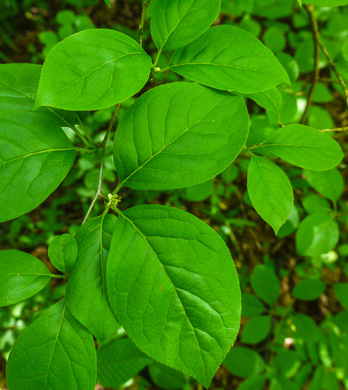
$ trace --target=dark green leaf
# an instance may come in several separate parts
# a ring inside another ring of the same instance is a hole
[[[79,249],[77,260],[69,279],[66,295],[67,304],[73,315],[101,342],[118,330],[119,326],[111,309],[107,297],[105,280],[106,262],[110,246],[111,236],[116,223],[116,217],[112,215],[107,215],[90,220],[81,227],[76,237]]]
[[[259,147],[263,150],[272,152],[273,154],[294,165],[316,171],[325,171],[333,168],[339,164],[343,157],[343,153],[339,144],[329,136],[313,128],[298,124],[294,124],[283,127],[276,131]]]
[[[115,165],[121,182],[120,186],[125,185],[133,189],[152,190],[181,188],[205,182],[221,172],[235,160],[243,146],[248,135],[249,117],[244,103],[241,98],[228,93],[215,91],[193,83],[173,83],[155,88],[143,94],[122,118],[119,124],[114,143],[114,155]]]
[[[116,31],[103,29],[96,30],[85,30],[69,36],[53,47],[49,53],[43,66],[35,107],[46,106],[54,107],[72,111],[77,110],[85,111],[101,109],[112,106],[129,98],[139,91],[144,86],[148,79],[151,67],[151,59],[135,41],[126,35]]]
[[[234,341],[238,332],[240,317],[240,290],[237,273],[229,252],[220,236],[205,223],[193,216],[180,210],[163,206],[148,205],[135,207],[120,213],[112,239],[107,265],[107,286],[110,303],[120,323],[139,348],[151,357],[173,368],[192,376],[208,387],[215,373]]]
[[[292,318],[296,329],[296,336],[303,339],[303,340],[307,342],[312,343],[317,341],[319,336],[318,329],[316,324],[312,318],[306,315],[302,314],[297,314]]]
[[[51,389],[58,390],[94,390],[96,381],[96,355],[93,337],[69,312],[64,301],[60,301],[46,311],[26,329],[21,334],[11,351],[7,365],[7,381],[9,389],[14,390],[47,390]]]
[[[60,271],[66,274],[71,272],[74,266],[77,256],[78,250],[78,246],[76,241],[74,237],[69,234],[63,234],[63,235],[55,237],[51,242],[48,249],[48,255],[53,265]]]
[[[280,290],[280,284],[278,279],[274,272],[268,267],[263,265],[257,265],[254,270],[251,276],[251,285],[255,293],[265,302],[272,307],[277,301],[279,296]]]
[[[333,286],[337,298],[338,300],[345,309],[348,310],[348,284],[346,283],[337,283]]]
[[[217,89],[234,91],[239,93],[248,94],[268,90],[283,82],[290,83],[288,76],[273,53],[253,35],[241,29],[230,26],[216,26],[211,28],[203,35],[185,47],[175,51],[169,65],[170,69],[184,77],[197,82]]]
[[[255,351],[249,348],[243,347],[234,347],[228,354],[225,359],[223,363],[231,373],[239,377],[244,378],[250,377],[264,370],[265,364],[261,356]]]
[[[247,317],[254,317],[260,315],[265,309],[265,308],[259,299],[255,296],[251,294],[246,293],[242,293],[242,316]]]
[[[242,332],[241,341],[247,344],[255,344],[259,343],[265,339],[266,339],[270,332],[271,328],[271,320],[270,316],[265,315],[250,319],[246,324]]]
[[[274,163],[263,157],[253,155],[248,170],[248,192],[252,203],[255,209],[264,220],[272,226],[276,234],[289,216],[293,207],[293,192],[290,181],[283,171]]]
[[[220,8],[221,0],[153,0],[153,7],[154,11],[151,20],[151,35],[157,47],[160,51],[165,50],[173,50],[186,45],[196,39],[206,31],[218,16]]]
[[[151,359],[142,353],[129,338],[123,338],[121,339],[115,339],[107,344],[102,346],[97,350],[98,372],[98,378],[101,385],[109,387],[118,388],[124,383],[138,374],[145,366],[151,362]]]
[[[186,377],[181,373],[169,367],[163,365],[159,363],[154,363],[149,366],[149,373],[154,383],[161,389],[170,390],[174,390],[181,389],[186,385],[187,381]]]
[[[348,0],[303,0],[303,3],[306,4],[310,4],[319,6],[324,7],[336,7],[341,6],[348,5]]]
[[[44,288],[49,282],[51,278],[51,273],[41,261],[29,254],[15,250],[5,250],[0,252],[0,307],[14,304],[30,297]]]
[[[295,287],[292,293],[292,295],[296,298],[307,301],[315,300],[315,299],[319,298],[324,291],[325,289],[325,285],[321,280],[317,279],[308,279],[306,280],[301,280]]]

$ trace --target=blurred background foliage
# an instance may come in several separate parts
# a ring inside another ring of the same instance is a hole
[[[336,169],[326,172],[305,171],[285,163],[281,166],[290,179],[295,192],[295,205],[289,218],[276,238],[271,228],[255,212],[248,196],[246,183],[247,155],[242,152],[233,165],[215,179],[199,185],[176,191],[129,191],[125,188],[122,193],[122,208],[145,203],[160,203],[187,210],[200,218],[214,228],[229,246],[239,273],[243,295],[243,313],[240,334],[235,345],[214,378],[211,389],[331,390],[348,389],[348,218],[347,158]],[[302,118],[313,79],[314,49],[311,25],[308,14],[295,0],[222,0],[221,13],[215,23],[234,25],[246,30],[258,37],[273,51],[287,71],[292,82],[292,86],[281,86],[274,104],[261,108],[248,99],[251,127],[247,145],[258,143],[282,124],[298,123]],[[109,9],[102,0],[0,0],[0,63],[23,62],[42,63],[52,46],[69,35],[85,29],[98,28],[116,29],[137,39],[142,6],[139,0],[113,0]],[[13,221],[2,224],[0,228],[0,249],[16,248],[31,253],[55,271],[47,256],[48,245],[56,234],[76,233],[95,193],[98,181],[100,150],[92,155],[86,154],[77,160],[74,168],[58,190],[37,209]],[[120,329],[115,338],[98,347],[99,388],[160,389],[202,389],[200,385],[180,373],[152,361],[140,352]],[[6,388],[5,363],[12,345],[18,336],[37,316],[39,312],[64,296],[65,281],[53,279],[50,285],[29,300],[0,310],[0,389]],[[313,102],[308,115],[308,124],[318,130],[348,127],[348,115],[341,87],[325,56],[320,55],[320,77],[313,93]],[[315,12],[324,44],[344,80],[348,84],[348,7],[316,7]],[[97,142],[101,142],[112,113],[111,108],[84,116],[82,125]],[[107,146],[104,174],[103,195],[113,189],[116,176],[113,164],[110,141]],[[176,74],[164,73],[149,82],[144,90],[159,84],[180,79]],[[330,133],[340,143],[345,153],[348,148],[348,131]],[[144,47],[150,53],[156,53],[146,23],[144,33]],[[158,66],[165,67],[170,55],[163,53]],[[121,105],[120,116],[135,99],[130,99]],[[101,202],[95,206],[94,215],[101,214],[103,207]],[[69,137],[76,142],[73,135],[67,130]]]

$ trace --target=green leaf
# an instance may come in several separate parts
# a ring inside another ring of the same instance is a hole
[[[184,211],[163,206],[148,205],[135,207],[120,213],[113,235],[107,265],[107,287],[110,303],[120,323],[139,348],[152,358],[170,367],[192,376],[208,388],[216,371],[234,342],[239,329],[241,307],[239,282],[235,266],[228,250],[220,236],[205,223]]]
[[[152,89],[141,96],[134,105],[130,107],[120,121],[114,143],[114,157],[116,169],[121,183],[119,187],[126,185],[132,189],[150,190],[173,189],[185,187],[205,182],[214,177],[230,165],[239,154],[246,140],[248,134],[249,118],[245,105],[242,99],[229,93],[215,91],[193,83],[172,83]]]
[[[78,251],[78,246],[76,241],[74,237],[69,234],[63,234],[63,235],[55,237],[51,242],[48,249],[48,255],[53,265],[60,271],[66,274],[70,273],[74,266],[77,257]]]
[[[93,337],[69,312],[63,299],[47,310],[27,328],[22,332],[11,351],[7,365],[7,381],[9,389],[14,390],[35,389],[50,390],[94,390],[96,381],[96,355]]]
[[[76,237],[79,249],[77,260],[75,265],[69,278],[66,295],[67,304],[73,315],[101,342],[118,330],[119,326],[111,309],[107,297],[105,280],[106,262],[110,245],[112,233],[116,224],[116,217],[112,215],[106,215],[90,220],[81,227]]]
[[[10,305],[24,300],[32,296],[44,288],[49,282],[51,278],[51,273],[41,261],[29,254],[15,250],[5,250],[0,252],[0,307]]]
[[[104,0],[107,6],[110,7],[111,7],[110,2],[110,0]]]
[[[311,195],[304,199],[302,203],[304,208],[307,212],[307,213],[311,214],[320,212],[321,213],[328,213],[332,211],[329,202],[325,199],[319,196],[315,195]]]
[[[243,347],[234,347],[228,354],[225,359],[223,363],[231,373],[239,377],[244,378],[250,377],[257,374],[265,369],[265,364],[261,356],[255,351],[249,348]]]
[[[85,30],[69,36],[60,42],[51,49],[44,63],[41,75],[39,87],[35,104],[35,108],[42,106],[49,106],[73,111],[78,110],[82,111],[103,109],[124,101],[140,91],[148,79],[151,67],[151,59],[135,41],[126,35],[116,31],[103,29]]]
[[[255,93],[252,93],[244,95],[245,96],[253,100],[261,107],[265,109],[270,111],[275,112],[279,115],[282,109],[283,102],[281,93],[279,92],[278,88],[275,87],[268,90]]]
[[[254,270],[251,276],[251,285],[255,293],[266,303],[271,306],[275,305],[278,299],[280,291],[280,284],[278,279],[274,272],[268,267],[263,265],[257,265]]]
[[[265,311],[265,308],[259,299],[255,296],[251,294],[246,293],[242,293],[242,316],[245,317],[253,317],[257,316],[261,314]]]
[[[221,0],[153,0],[154,4],[152,4],[154,11],[151,18],[151,35],[157,47],[160,51],[165,50],[173,50],[188,44],[204,33],[211,25],[218,16],[221,4]]]
[[[308,170],[304,170],[304,175],[308,183],[318,192],[327,198],[333,201],[337,201],[340,197],[343,191],[344,187],[344,181],[340,173],[337,169],[333,169],[328,171],[322,172],[317,172]]]
[[[68,173],[75,159],[75,149],[60,127],[60,120],[48,112],[21,112],[19,116],[10,112],[0,112],[0,137],[1,141],[0,150],[0,222],[10,220],[28,212],[40,205],[59,185]]]
[[[346,283],[335,283],[333,287],[337,298],[341,305],[347,310],[348,310],[348,284]]]
[[[321,213],[311,214],[301,221],[299,228],[296,235],[296,245],[298,254],[304,256],[318,256],[329,252],[330,250],[334,249],[338,242],[339,238],[339,228],[337,222],[329,215]]]
[[[284,82],[290,84],[288,75],[272,52],[253,35],[241,29],[230,26],[217,26],[211,28],[202,36],[183,48],[175,51],[168,67],[178,74],[196,82],[221,90],[229,90],[245,94],[253,93],[268,90]]]
[[[243,381],[239,387],[238,386],[238,390],[263,390],[264,388],[265,383],[267,379],[267,377],[266,375],[263,375],[259,376],[253,376]]]
[[[325,171],[333,168],[339,164],[343,157],[343,153],[339,144],[329,136],[313,128],[298,124],[292,124],[284,127],[274,132],[262,145],[258,147],[265,151],[268,151],[288,162],[294,165],[316,171]]]
[[[276,234],[288,218],[293,207],[293,192],[291,184],[288,178],[282,170],[274,163],[263,157],[253,155],[250,162],[248,170],[248,177],[247,186],[250,199],[255,209],[264,220],[272,226]]]
[[[184,388],[185,384],[187,384],[187,380],[184,374],[164,365],[158,363],[154,363],[149,366],[149,373],[153,381],[160,389],[171,390],[175,390]]]
[[[257,344],[266,339],[270,332],[271,328],[271,320],[270,316],[265,315],[250,319],[246,324],[242,332],[241,341],[247,344]]]
[[[98,371],[98,382],[102,385],[107,387],[118,388],[123,384],[138,374],[145,366],[151,362],[151,359],[141,352],[129,338],[123,338],[121,339],[115,339],[106,344],[101,346],[97,351]]]
[[[348,5],[348,0],[303,0],[303,3],[306,4],[310,4],[319,6],[324,7],[336,7],[341,6]]]
[[[306,301],[311,301],[317,299],[321,296],[325,289],[325,285],[321,280],[317,279],[309,279],[305,280],[301,280],[295,287],[292,293],[292,295],[296,298]]]
[[[316,342],[318,339],[319,334],[318,332],[318,328],[316,324],[312,318],[306,315],[302,314],[295,314],[292,319],[294,324],[296,328],[296,336],[310,343]]]

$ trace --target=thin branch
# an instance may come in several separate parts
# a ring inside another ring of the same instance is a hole
[[[319,61],[320,63],[320,52],[319,48],[320,34],[318,24],[316,19],[313,5],[304,5],[305,8],[309,16],[312,26],[312,30],[314,46],[314,76],[313,81],[309,90],[307,98],[307,103],[304,112],[300,121],[302,124],[306,123],[310,108],[312,104],[314,91],[320,76]]]
[[[324,133],[329,132],[343,132],[348,131],[348,127],[344,127],[340,128],[336,128],[330,129],[319,130],[319,131]]]
[[[98,198],[101,194],[102,181],[103,177],[103,173],[105,154],[107,142],[110,134],[115,123],[117,119],[120,107],[120,104],[117,104],[114,111],[112,118],[110,122],[107,130],[101,145],[102,149],[101,161],[100,165],[99,176],[98,187],[95,195],[82,223],[83,224],[86,222]]]
[[[141,19],[138,30],[139,30],[139,45],[142,46],[143,40],[143,30],[145,22],[146,16],[146,12],[151,0],[147,0],[145,4],[144,5],[142,12]]]

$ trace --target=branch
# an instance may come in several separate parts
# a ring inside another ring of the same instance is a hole
[[[151,0],[147,0],[145,4],[144,5],[142,12],[141,19],[138,30],[139,30],[139,45],[142,46],[143,40],[143,30],[145,22],[146,16],[146,12]]]
[[[112,118],[110,122],[107,130],[101,145],[102,149],[101,161],[100,165],[99,176],[98,187],[95,195],[82,223],[83,224],[86,222],[98,198],[101,194],[102,181],[103,177],[104,160],[105,156],[106,146],[109,136],[115,123],[117,119],[119,110],[120,108],[120,104],[117,104],[114,111]]]
[[[330,129],[319,130],[319,131],[324,133],[329,132],[343,132],[348,131],[348,127],[344,127],[340,128],[336,128]]]
[[[300,121],[302,124],[306,123],[309,111],[311,107],[315,88],[320,76],[319,61],[320,63],[320,52],[319,48],[320,34],[318,24],[315,16],[314,9],[314,5],[304,5],[305,8],[309,16],[312,26],[312,30],[314,45],[314,76],[312,84],[308,93],[307,102],[304,112]]]

